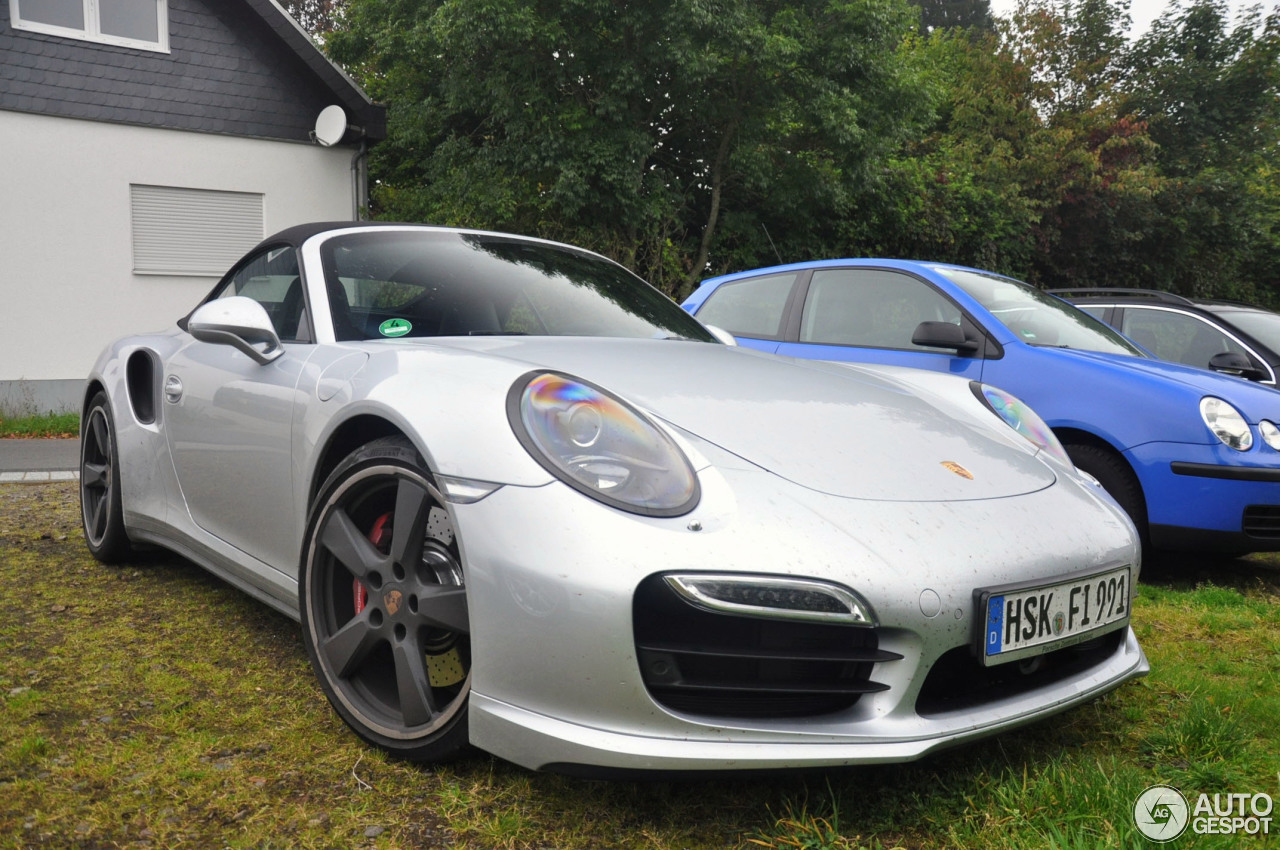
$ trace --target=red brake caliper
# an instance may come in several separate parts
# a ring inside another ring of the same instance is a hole
[[[388,512],[376,520],[369,534],[368,538],[375,548],[382,550],[384,540],[388,539],[390,531],[389,527],[392,513]],[[354,613],[358,615],[363,611],[367,604],[368,591],[364,584],[357,578],[353,578]]]

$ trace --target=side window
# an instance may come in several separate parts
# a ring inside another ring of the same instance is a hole
[[[251,258],[237,269],[214,295],[214,299],[235,296],[249,297],[263,306],[273,323],[277,334],[282,341],[311,342],[310,324],[306,319],[305,303],[296,254],[292,247],[276,247],[264,251]]]
[[[697,314],[697,318],[704,323],[718,326],[738,336],[776,339],[781,336],[784,312],[797,272],[762,276],[721,285],[707,300]]]
[[[10,18],[14,28],[144,50],[169,52],[168,18],[168,0],[9,0]]]
[[[1159,358],[1207,369],[1210,360],[1216,353],[1233,352],[1249,357],[1248,352],[1219,329],[1197,317],[1167,310],[1126,307],[1121,330],[1132,339],[1150,350]]]
[[[941,321],[960,325],[962,316],[958,307],[929,285],[912,276],[894,271],[861,269],[831,269],[816,271],[811,282],[802,317],[800,342],[905,349],[921,349],[910,341],[918,325],[924,321]]]

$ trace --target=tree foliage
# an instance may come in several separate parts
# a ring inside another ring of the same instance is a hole
[[[619,259],[674,295],[710,273],[827,256],[906,256],[979,265],[1055,286],[1134,285],[1271,300],[1280,285],[1280,192],[1272,178],[1280,171],[1280,18],[1250,14],[1231,25],[1224,0],[1173,4],[1140,41],[1127,40],[1129,0],[1023,0],[1009,19],[992,19],[984,0],[747,0],[297,0],[298,15],[326,34],[325,46],[389,111],[389,137],[372,152],[376,216],[519,231],[583,244]]]
[[[1155,228],[1143,247],[1155,257],[1158,252],[1161,285],[1188,294],[1213,294],[1270,300],[1277,296],[1277,261],[1280,257],[1280,220],[1274,181],[1280,150],[1280,13],[1263,20],[1252,10],[1231,27],[1225,0],[1201,0],[1182,10],[1166,13],[1134,47],[1129,66],[1131,84],[1123,99],[1124,106],[1149,123],[1161,172],[1168,180],[1159,197]]]
[[[995,23],[991,13],[989,0],[913,0],[913,4],[919,8],[921,16],[919,32],[925,35],[940,29],[975,29],[987,31],[994,31]]]
[[[322,40],[341,25],[344,0],[282,0],[282,5],[297,22],[317,39]]]
[[[900,0],[753,2],[746,0],[664,0],[642,3],[607,0],[349,0],[346,30],[332,34],[328,47],[390,110],[390,138],[376,149],[377,213],[382,216],[511,229],[579,242],[616,257],[672,292],[691,286],[705,270],[765,262],[773,257],[770,240],[793,259],[836,248],[836,235],[883,159],[908,135],[920,86],[903,64],[897,47],[915,24],[914,13]]]
[[[945,259],[992,268],[1053,286],[1140,286],[1270,301],[1275,290],[1277,195],[1271,176],[1276,173],[1279,90],[1276,22],[1247,17],[1231,29],[1221,0],[1201,0],[1184,9],[1173,8],[1135,45],[1126,41],[1127,7],[1094,0],[1056,4],[1047,0],[1025,0],[995,34],[938,32],[912,46],[936,92],[936,119],[927,132],[905,145],[894,164],[895,189],[866,233],[878,253]]]
[[[894,164],[895,189],[873,226],[877,253],[948,260],[998,270],[1035,280],[1071,286],[1089,282],[1132,283],[1124,263],[1130,233],[1116,224],[1121,217],[1137,226],[1156,180],[1151,164],[1152,146],[1143,124],[1110,108],[1111,91],[1121,71],[1098,45],[1122,42],[1115,31],[1123,22],[1119,15],[1104,27],[1097,18],[1097,0],[1089,0],[1065,15],[1044,3],[1024,4],[999,33],[939,31],[912,48],[937,88],[935,120],[928,132],[904,147]]]

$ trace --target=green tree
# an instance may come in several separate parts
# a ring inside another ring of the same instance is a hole
[[[1151,136],[1158,146],[1158,162],[1169,183],[1157,197],[1161,213],[1157,227],[1144,244],[1149,257],[1160,257],[1157,285],[1184,293],[1275,300],[1279,285],[1276,261],[1280,256],[1280,213],[1274,186],[1280,137],[1280,13],[1261,21],[1256,10],[1245,15],[1232,28],[1225,0],[1198,0],[1184,9],[1167,11],[1136,44],[1129,69],[1128,107],[1150,125]]]
[[[282,0],[281,4],[298,23],[313,36],[322,40],[340,25],[344,0]]]
[[[918,6],[921,12],[920,33],[927,34],[937,29],[949,29],[954,28],[965,29],[974,28],[987,31],[994,31],[995,23],[991,13],[989,0],[914,0],[914,5]]]
[[[864,237],[874,241],[878,252],[954,261],[993,269],[1040,282],[1072,286],[1088,282],[1131,283],[1132,228],[1150,228],[1151,198],[1158,181],[1145,124],[1115,110],[1114,92],[1119,76],[1124,16],[1117,13],[1100,24],[1096,1],[1060,7],[1045,2],[1024,3],[997,34],[937,32],[912,47],[916,59],[927,69],[937,103],[937,120],[929,132],[905,147],[894,163],[895,190]]]
[[[389,105],[389,137],[373,151],[377,216],[516,230],[585,244],[621,260],[673,293],[686,290],[708,270],[755,265],[774,259],[773,245],[790,260],[812,255],[838,243],[842,221],[873,186],[878,164],[902,141],[923,99],[897,48],[917,20],[903,0],[756,2],[745,0],[661,0],[644,4],[611,0],[347,0],[346,27],[327,40],[331,55],[350,69],[373,96]]]
[[[849,252],[957,262],[1019,274],[1028,270],[1035,249],[1033,228],[1040,215],[1036,202],[1024,192],[1023,168],[1043,161],[1038,148],[1042,123],[1032,101],[1032,81],[1026,70],[999,49],[996,34],[941,30],[906,46],[929,85],[934,122],[905,144],[889,162],[885,178],[887,189],[861,220],[851,223]]]
[[[1066,115],[1088,111],[1106,103],[1122,79],[1127,55],[1126,31],[1130,23],[1128,0],[1021,0],[1003,31],[1003,48],[1015,62],[1026,68],[1035,85],[1032,94],[1036,107],[1047,119],[1054,120]]]
[[[1163,184],[1146,122],[1133,114],[1120,98],[1129,61],[1125,34],[1130,22],[1127,2],[1112,3],[1107,0],[1068,0],[1060,4],[1031,0],[1020,5],[1011,22],[1006,48],[1015,62],[1027,68],[1033,81],[1032,103],[1043,120],[1040,169],[1036,180],[1024,190],[1037,200],[1041,214],[1034,227],[1037,249],[1029,276],[1052,286],[1140,285],[1147,281],[1143,239],[1153,231],[1157,214],[1155,199]]]

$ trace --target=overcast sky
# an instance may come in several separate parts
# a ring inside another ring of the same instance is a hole
[[[1131,0],[1130,13],[1133,22],[1130,37],[1135,38],[1144,34],[1152,21],[1163,13],[1169,6],[1168,0]],[[993,14],[1007,18],[1016,6],[1018,0],[990,0],[990,6]],[[1255,0],[1228,0],[1233,16],[1240,10],[1254,4]],[[1258,1],[1265,13],[1275,2],[1263,2]]]

